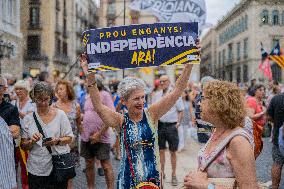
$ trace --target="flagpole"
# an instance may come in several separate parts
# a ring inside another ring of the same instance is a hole
[[[124,0],[123,3],[123,8],[124,6],[123,11],[123,23],[125,26],[126,22],[126,0]],[[125,76],[125,72],[123,68],[123,79]]]

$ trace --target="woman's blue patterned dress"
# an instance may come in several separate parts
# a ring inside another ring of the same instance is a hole
[[[150,189],[156,189],[161,188],[160,169],[160,161],[158,143],[158,138],[157,129],[152,122],[146,108],[143,112],[143,117],[141,121],[137,123],[133,122],[129,117],[128,112],[124,116],[124,122],[121,128],[120,135],[120,141],[122,158],[120,166],[120,170],[117,187],[119,189],[132,189],[137,188],[141,189],[145,188]]]

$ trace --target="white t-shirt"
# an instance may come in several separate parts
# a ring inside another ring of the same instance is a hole
[[[32,174],[38,176],[49,176],[53,168],[52,163],[52,157],[51,155],[45,146],[42,146],[42,140],[39,140],[36,144],[35,143],[30,151],[27,162],[27,170]],[[56,115],[53,120],[46,124],[42,121],[38,114],[36,113],[37,118],[42,128],[46,138],[51,137],[55,137],[57,138],[67,136],[74,137],[70,123],[67,116],[63,111],[58,109]],[[27,139],[31,138],[35,133],[39,132],[38,130],[32,114],[27,114],[23,120],[22,133],[22,138],[27,138]],[[61,154],[65,154],[70,152],[70,148],[68,144],[62,145],[51,146],[52,154],[55,155]]]
[[[184,109],[184,105],[181,97],[179,97],[174,106],[165,114],[160,118],[160,121],[163,122],[171,123],[179,121],[178,120],[178,112],[183,111]],[[160,100],[163,96],[163,91],[161,90],[156,93],[153,98],[153,103],[154,103]],[[167,93],[171,92],[173,90],[169,89]]]
[[[26,114],[29,112],[34,112],[36,110],[36,106],[32,101],[31,99],[28,100],[24,106],[20,109],[19,102],[19,100],[18,99],[13,101],[10,103],[17,107],[19,112]],[[16,146],[17,148],[20,144],[21,137],[18,137],[18,138],[14,140],[16,144]],[[22,128],[23,123],[23,119],[20,118],[20,123]]]

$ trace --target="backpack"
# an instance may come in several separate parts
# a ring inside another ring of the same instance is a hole
[[[284,156],[284,145],[283,132],[283,128],[284,124],[283,126],[279,128],[278,142],[279,146],[279,150],[282,156]]]
[[[262,126],[258,124],[254,121],[253,122],[253,133],[254,141],[255,145],[254,152],[255,159],[259,156],[263,148],[262,134],[263,130]]]

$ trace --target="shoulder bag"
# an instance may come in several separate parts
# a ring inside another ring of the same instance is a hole
[[[75,162],[74,158],[71,153],[62,154],[58,155],[52,155],[52,151],[50,146],[46,146],[47,149],[52,156],[53,172],[54,178],[56,182],[65,182],[70,179],[74,178],[76,176],[75,167]],[[43,136],[44,139],[45,137],[45,136],[42,128],[40,124],[37,119],[35,112],[34,111],[33,115],[35,122],[39,131]]]
[[[206,164],[202,167],[200,167],[201,172],[202,171],[206,171],[206,170],[209,166],[216,158],[221,151],[227,146],[234,137],[239,135],[243,136],[246,134],[241,134],[240,132],[236,131],[224,139],[225,141],[216,152],[212,157],[210,157]],[[208,178],[209,182],[210,182],[216,185],[221,186],[225,188],[232,189],[239,189],[238,184],[235,178]],[[261,189],[269,189],[262,183],[258,182],[258,188]]]

